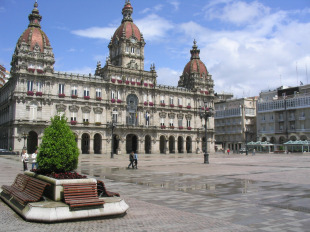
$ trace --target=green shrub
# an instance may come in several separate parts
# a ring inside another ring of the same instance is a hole
[[[63,172],[72,171],[76,169],[78,164],[79,149],[75,140],[75,136],[67,123],[67,117],[57,115],[51,118],[51,125],[45,129],[41,144],[38,151],[38,155],[37,159],[38,165],[40,170],[50,173],[54,172],[58,173]]]

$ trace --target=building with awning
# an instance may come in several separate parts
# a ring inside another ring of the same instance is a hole
[[[254,149],[259,152],[268,152],[268,153],[270,152],[270,148],[274,146],[275,145],[266,141],[264,142],[259,141],[255,142],[251,141],[252,142],[247,143],[247,146],[253,150]]]
[[[285,143],[284,144],[286,148],[287,151],[292,152],[302,152],[307,151],[307,152],[309,151],[310,141],[306,140],[299,140],[293,141],[291,140]]]

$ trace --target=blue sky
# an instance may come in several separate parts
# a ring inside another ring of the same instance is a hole
[[[143,34],[146,42],[145,53],[145,70],[149,70],[151,63],[155,63],[158,76],[158,84],[163,84],[176,86],[184,67],[190,58],[190,50],[195,38],[201,51],[200,56],[214,80],[216,92],[229,92],[234,93],[235,97],[245,97],[258,95],[261,90],[273,89],[282,85],[293,86],[310,83],[310,0],[210,0],[130,0],[134,10],[133,16],[134,22]],[[83,74],[94,73],[97,61],[104,63],[108,53],[108,43],[116,28],[121,24],[122,16],[121,11],[126,0],[55,0],[51,1],[43,0],[38,0],[40,14],[43,16],[41,24],[43,30],[49,38],[55,55],[55,71],[64,71]],[[33,8],[34,0],[0,0],[0,23],[2,32],[0,38],[0,63],[10,70],[10,62],[17,40],[28,25],[28,16]]]

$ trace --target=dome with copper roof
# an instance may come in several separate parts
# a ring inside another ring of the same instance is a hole
[[[38,8],[37,10],[38,4],[39,3],[35,2],[34,7],[31,14],[28,17],[30,22],[27,29],[25,30],[19,39],[17,44],[21,44],[22,42],[26,42],[29,46],[29,51],[33,51],[37,45],[40,50],[40,52],[43,52],[45,47],[50,46],[50,44],[49,40],[47,36],[41,29],[40,20],[41,22],[42,17],[39,13]]]
[[[112,43],[115,39],[119,39],[123,37],[124,37],[127,39],[134,38],[138,41],[140,42],[143,37],[140,32],[139,28],[133,23],[133,20],[131,16],[133,12],[133,8],[129,0],[127,0],[125,3],[125,4],[122,11],[123,17],[122,23],[117,29],[114,34],[112,38]]]
[[[200,51],[197,46],[195,41],[194,39],[194,44],[192,48],[192,50],[190,50],[191,55],[191,59],[190,60],[185,66],[183,73],[180,77],[178,84],[179,87],[183,87],[193,91],[198,91],[199,89],[201,93],[207,93],[205,94],[213,93],[213,88],[214,84],[212,78],[213,77],[209,74],[207,69],[205,65],[200,59],[199,55]]]
[[[186,64],[184,69],[183,71],[183,75],[187,75],[190,76],[193,74],[198,74],[200,78],[205,77],[206,77],[208,73],[207,69],[205,65],[200,59],[199,55],[200,51],[197,46],[196,43],[195,39],[194,42],[194,44],[192,48],[194,48],[190,51],[191,53],[191,60]]]
[[[42,17],[39,13],[37,0],[31,14],[28,15],[29,22],[28,28],[24,31],[18,40],[11,64],[13,70],[19,70],[22,68],[30,68],[33,73],[36,69],[39,73],[48,72],[52,72],[53,68],[53,64],[55,63],[54,56],[49,40],[47,36],[41,28],[40,24]]]

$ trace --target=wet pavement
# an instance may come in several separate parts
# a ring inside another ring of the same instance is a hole
[[[75,230],[80,231],[95,231],[99,229],[103,231],[241,231],[310,231],[310,154],[256,154],[255,156],[214,154],[210,156],[210,164],[204,164],[202,155],[191,154],[175,155],[156,155],[139,155],[138,169],[126,169],[129,163],[127,155],[118,155],[111,159],[107,156],[99,155],[80,155],[78,172],[104,181],[108,190],[120,193],[130,207],[126,216],[122,218],[52,224],[29,223],[24,221],[15,214],[2,201],[0,207],[0,219],[14,223],[8,223],[5,231],[16,231],[15,223],[23,225],[23,231],[38,231],[43,229],[47,231],[56,230],[61,225],[62,230],[69,231]],[[9,172],[0,174],[0,185],[12,183],[17,172],[21,172],[22,164],[14,157],[0,156],[0,168]],[[9,220],[7,216],[14,218]]]

